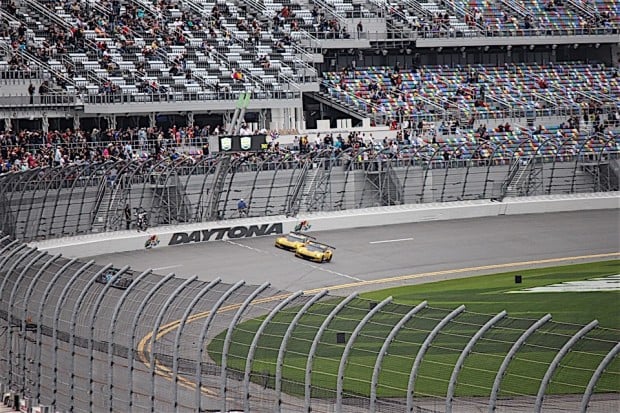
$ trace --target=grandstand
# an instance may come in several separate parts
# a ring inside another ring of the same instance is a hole
[[[435,1],[337,0],[167,1],[154,0],[49,2],[37,0],[5,0],[0,15],[2,34],[0,41],[0,108],[6,129],[124,128],[138,124],[153,127],[163,123],[182,125],[228,125],[240,93],[252,93],[245,119],[259,129],[302,131],[314,127],[319,119],[354,118],[354,123],[366,118],[384,124],[395,110],[401,107],[401,117],[434,120],[509,117],[526,121],[529,107],[542,110],[536,115],[579,115],[592,105],[604,116],[617,110],[618,3],[614,0],[548,2],[536,1]],[[386,88],[380,103],[364,93],[371,78]],[[474,70],[487,91],[480,97],[464,80]],[[394,88],[385,67],[402,68],[402,80]],[[351,68],[343,82],[339,78],[342,68]],[[547,83],[544,88],[531,86],[542,78]]]
[[[500,314],[496,317],[467,310],[405,305],[329,295],[324,291],[293,293],[269,287],[167,276],[41,252],[26,243],[76,236],[104,237],[106,232],[134,228],[125,211],[146,210],[151,228],[238,219],[237,200],[246,198],[249,219],[424,203],[497,201],[520,196],[554,196],[619,191],[620,175],[620,0],[0,0],[0,243],[0,329],[2,390],[16,391],[18,383],[33,402],[78,411],[213,411],[230,408],[263,411],[415,411],[460,411],[494,407],[510,413],[542,404],[553,369],[581,371],[578,382],[559,383],[573,388],[548,391],[545,403],[552,409],[575,410],[598,398],[597,409],[610,412],[617,403],[617,368],[604,376],[605,368],[619,353],[618,331],[592,323],[585,326]],[[284,360],[283,330],[294,331],[296,314],[315,320],[308,338],[288,337],[307,346],[298,361],[330,365],[295,381],[281,371],[279,381],[238,347],[268,352],[282,369],[306,369]],[[348,356],[342,347],[341,366],[336,366],[324,347],[310,350],[309,336],[319,341],[332,316],[337,325],[329,328],[368,345],[362,379],[345,374]],[[521,357],[545,346],[545,360],[525,359],[537,368],[535,385],[531,373],[509,372],[503,389],[499,355],[481,377],[472,363],[486,352],[467,357],[475,341]],[[406,332],[403,344],[416,350],[417,356],[386,353],[391,338],[361,331],[365,324]],[[248,135],[266,145],[259,151],[225,151],[221,139]],[[380,372],[384,355],[387,368],[406,358],[410,364],[396,387],[388,371]],[[426,360],[442,359],[444,349],[448,357],[436,388]],[[259,344],[258,318],[277,317],[263,334],[278,340]],[[101,276],[134,280],[125,291],[98,281]],[[223,337],[239,325],[251,332],[245,337]],[[415,373],[430,378],[413,390]],[[519,340],[532,334],[537,338],[519,350]],[[436,338],[439,347],[420,350]],[[465,379],[455,380],[465,361]],[[475,335],[493,327],[490,337]],[[558,363],[572,347],[572,358]],[[595,395],[594,383],[606,376]]]

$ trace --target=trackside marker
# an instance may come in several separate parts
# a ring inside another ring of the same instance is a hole
[[[369,242],[369,244],[373,244],[390,243],[395,242],[410,241],[414,239],[412,238],[404,238],[400,239],[385,240],[377,241],[373,241]]]

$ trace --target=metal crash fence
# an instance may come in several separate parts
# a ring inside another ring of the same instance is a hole
[[[512,141],[463,142],[416,146],[401,145],[397,150],[373,148],[338,150],[330,148],[303,153],[290,152],[238,154],[220,154],[207,157],[181,157],[175,160],[117,161],[35,169],[0,175],[0,212],[3,231],[23,241],[27,241],[134,228],[136,210],[147,211],[150,226],[213,221],[238,217],[237,200],[245,199],[250,217],[285,215],[293,216],[299,213],[341,210],[381,206],[480,199],[501,199],[505,197],[609,191],[618,190],[620,144],[618,137],[597,135],[589,138],[530,138]],[[125,215],[126,206],[132,211],[132,218]]]
[[[280,291],[264,285],[228,284],[218,279],[208,282],[155,274],[150,270],[139,273],[129,269],[49,255],[4,236],[0,237],[0,381],[7,391],[28,399],[30,405],[47,405],[61,411],[243,411],[370,412],[509,411],[529,406],[530,410],[559,409],[566,411],[611,411],[616,400],[619,370],[611,365],[619,352],[620,331],[602,328],[595,320],[585,326],[552,321],[549,315],[536,319],[515,318],[504,312],[495,315],[470,312],[466,307],[436,308],[424,302],[415,307],[394,303],[390,297],[379,303],[351,295],[345,298],[330,296],[324,290],[313,295]],[[570,394],[557,398],[558,386],[570,389]]]

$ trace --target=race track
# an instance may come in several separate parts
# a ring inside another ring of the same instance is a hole
[[[181,277],[196,275],[204,281],[219,277],[230,284],[243,279],[250,284],[260,284],[268,280],[274,288],[292,291],[322,288],[346,284],[348,289],[360,291],[381,288],[399,283],[418,283],[482,273],[498,272],[534,266],[556,265],[589,259],[612,259],[620,249],[620,216],[618,210],[602,210],[442,221],[311,233],[321,241],[337,247],[332,263],[317,264],[298,259],[291,253],[274,248],[274,237],[213,242],[171,247],[160,247],[150,250],[103,255],[94,258],[100,264],[130,265],[135,270],[150,268],[161,274],[172,272]],[[368,284],[363,281],[386,279],[392,277],[400,277],[390,282],[375,282]]]

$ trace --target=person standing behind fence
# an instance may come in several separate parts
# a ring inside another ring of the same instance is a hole
[[[239,217],[243,217],[247,216],[247,205],[244,200],[245,199],[240,199],[237,204],[237,208],[239,213]]]
[[[30,97],[30,99],[29,101],[31,105],[34,104],[34,94],[36,90],[35,86],[31,83],[30,84],[28,88],[28,93]]]
[[[124,207],[124,212],[126,223],[126,229],[128,230],[130,229],[132,216],[131,209],[129,204],[126,204],[125,209]]]

